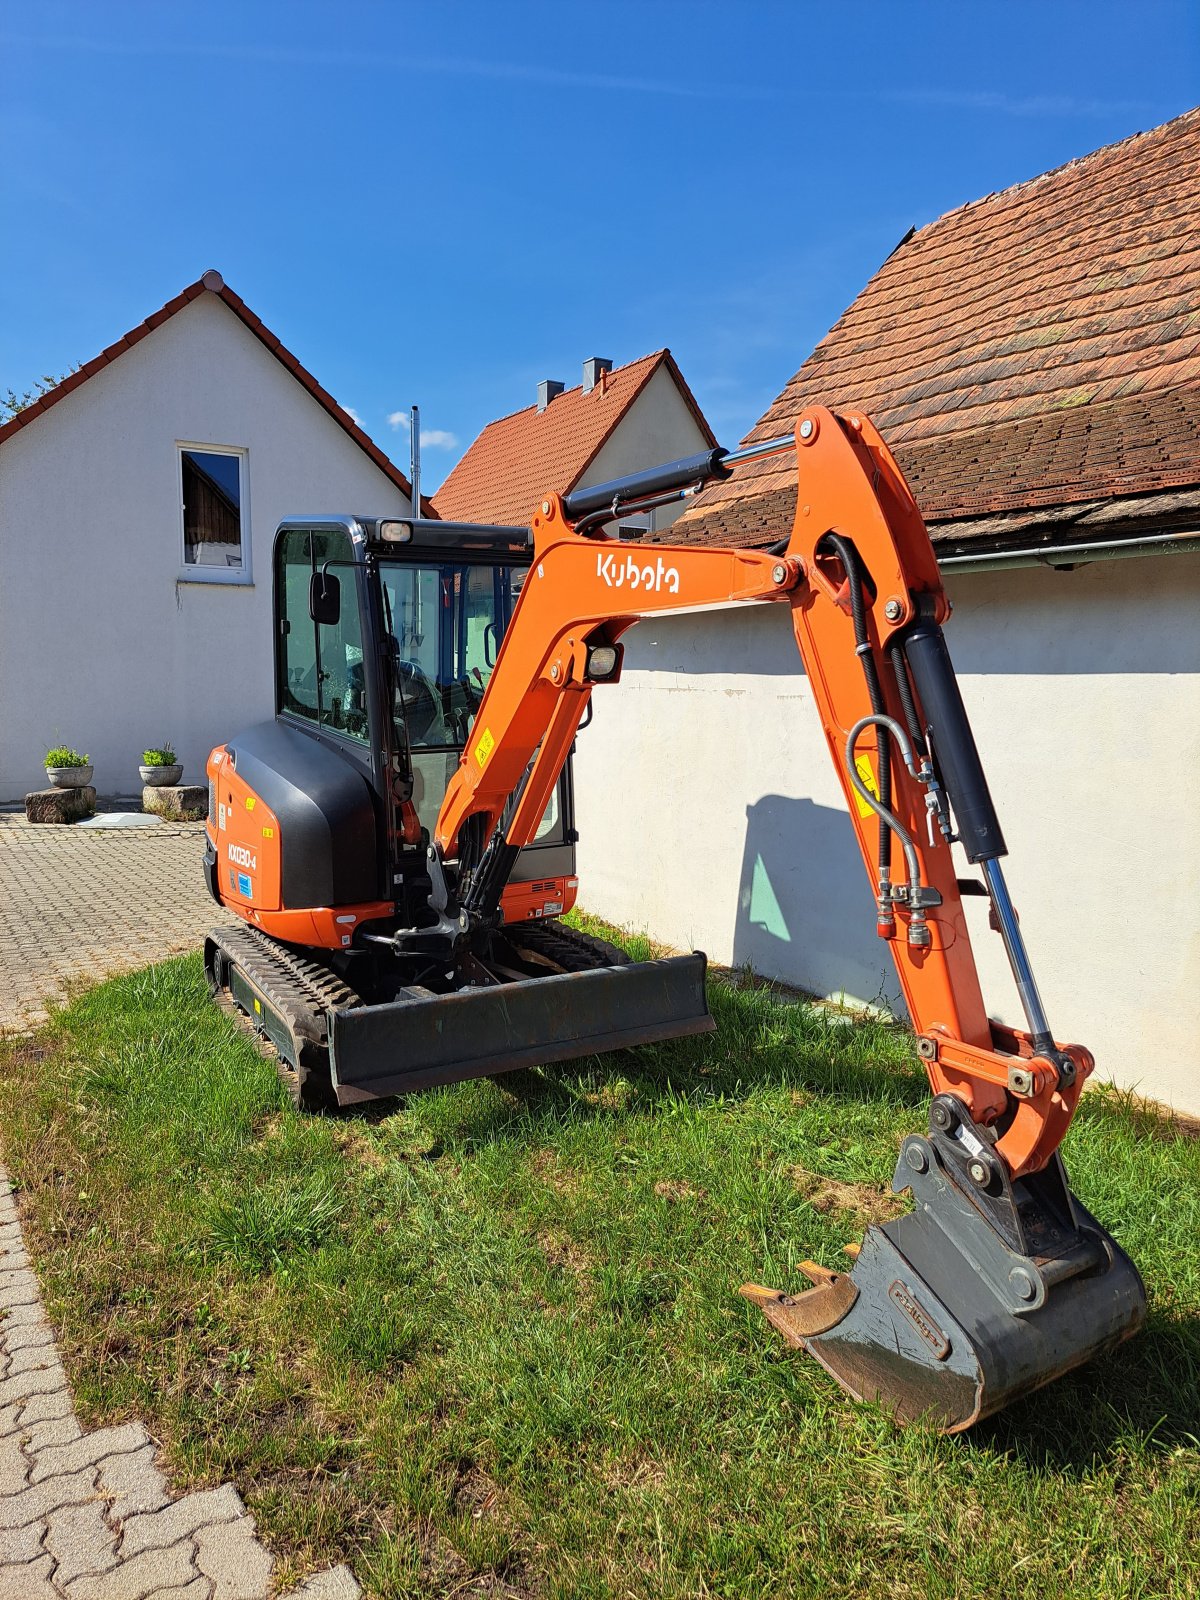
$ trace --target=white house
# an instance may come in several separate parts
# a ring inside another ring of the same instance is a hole
[[[231,732],[273,712],[271,549],[275,526],[286,515],[347,510],[374,515],[411,514],[410,482],[213,270],[0,429],[0,680],[6,687],[0,722],[0,801],[10,802],[45,784],[43,757],[48,745],[66,743],[91,756],[100,793],[135,792],[143,748],[170,740],[185,768],[185,780],[202,782],[207,751]]]
[[[1008,876],[1052,1024],[1060,1038],[1089,1045],[1101,1075],[1191,1113],[1200,1113],[1200,833],[1195,824],[1200,755],[1200,234],[1200,111],[943,217],[904,240],[773,403],[748,440],[789,433],[806,401],[866,412],[893,448],[927,517],[955,611],[945,629],[1009,845]],[[628,634],[621,702],[597,694],[595,722],[579,736],[576,764],[581,902],[612,919],[825,995],[892,1001],[899,991],[886,946],[874,934],[874,905],[783,607],[748,607],[640,624]],[[789,533],[796,510],[795,456],[768,459],[704,493],[665,537],[672,542],[763,546]],[[968,899],[974,947],[993,1015],[1023,1022],[1001,944]]]

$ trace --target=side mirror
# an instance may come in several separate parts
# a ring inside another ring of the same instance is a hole
[[[340,619],[340,580],[323,568],[320,572],[314,574],[310,580],[309,609],[311,619],[319,625],[336,626]]]

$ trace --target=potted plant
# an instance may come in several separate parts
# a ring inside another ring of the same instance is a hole
[[[45,767],[48,781],[52,786],[63,789],[82,788],[92,784],[93,770],[88,754],[82,755],[70,747],[52,747],[46,752]]]
[[[184,768],[177,761],[175,753],[168,743],[162,747],[146,749],[143,753],[142,764],[139,769],[141,778],[144,785],[159,787],[178,785]]]

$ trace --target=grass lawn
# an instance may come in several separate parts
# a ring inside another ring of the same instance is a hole
[[[890,1207],[889,1184],[900,1135],[925,1123],[926,1085],[905,1030],[876,1022],[847,1024],[754,987],[714,982],[715,1036],[428,1093],[374,1117],[305,1118],[289,1112],[272,1068],[208,1001],[198,958],[183,958],[95,988],[58,1015],[37,1039],[0,1046],[0,1137],[86,1422],[140,1417],[163,1442],[179,1488],[233,1479],[289,1573],[345,1558],[373,1596],[746,1597],[1186,1596],[1200,1593],[1200,1144],[1112,1094],[1089,1093],[1066,1148],[1075,1188],[1140,1264],[1151,1294],[1150,1326],[1137,1341],[957,1439],[895,1428],[879,1410],[854,1407],[816,1365],[789,1351],[734,1291],[742,1280],[795,1285],[795,1260],[845,1265],[840,1246]]]

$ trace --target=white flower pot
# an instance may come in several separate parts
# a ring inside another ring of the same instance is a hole
[[[47,766],[45,769],[49,783],[56,788],[67,789],[87,787],[91,784],[93,775],[93,765],[60,768]]]
[[[140,766],[139,771],[143,784],[154,787],[174,786],[179,784],[183,771],[183,765],[178,763],[167,766]]]

